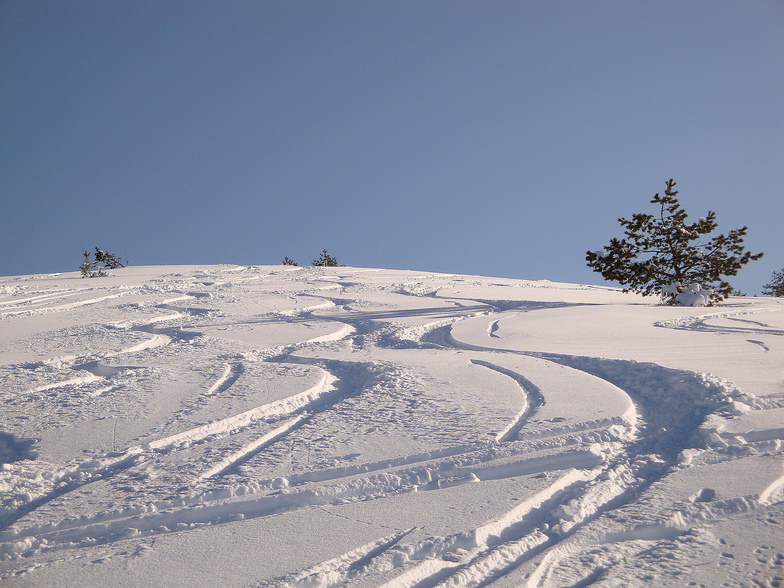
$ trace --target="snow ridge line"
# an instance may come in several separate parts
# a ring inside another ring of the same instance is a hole
[[[81,376],[58,382],[46,384],[29,389],[19,393],[21,395],[37,393],[57,388],[73,385],[78,385],[90,383],[101,379],[103,378],[91,373],[89,375]]]
[[[547,513],[563,500],[565,495],[573,492],[601,474],[605,468],[599,467],[585,471],[572,468],[546,488],[536,493],[514,508],[497,518],[490,520],[473,530],[455,535],[446,539],[436,554],[421,560],[412,567],[386,583],[382,584],[380,588],[425,588],[440,585],[465,586],[478,584],[469,582],[476,579],[478,570],[488,571],[490,562],[494,571],[500,564],[506,564],[510,556],[517,560],[551,540],[547,535],[537,528],[542,518],[535,513]],[[457,554],[458,549],[464,552],[462,556]],[[451,553],[451,557],[442,557]]]
[[[500,319],[495,319],[497,320],[492,321],[488,327],[486,333],[487,331],[488,336],[494,338],[498,338],[498,336],[494,334],[499,328],[499,323]]]
[[[333,383],[338,380],[334,375],[324,370],[319,382],[307,390],[280,400],[274,401],[249,410],[242,413],[187,430],[140,446],[131,447],[127,451],[131,452],[135,451],[156,450],[201,440],[209,436],[219,434],[227,434],[245,427],[256,421],[293,413],[314,402],[326,393],[334,390]]]
[[[11,311],[6,311],[0,312],[0,316],[10,316],[27,314],[29,315],[68,310],[79,307],[100,302],[124,296],[129,292],[120,292],[122,293],[113,294],[95,298],[49,307]]]
[[[399,478],[398,491],[406,491],[406,478],[415,485],[407,491],[435,490],[460,484],[532,474],[542,471],[566,470],[565,474],[548,487],[499,517],[490,520],[474,530],[460,533],[444,538],[428,538],[414,545],[399,546],[391,560],[383,557],[365,566],[369,574],[387,573],[406,564],[400,562],[401,555],[407,554],[402,560],[415,564],[385,586],[433,586],[436,578],[441,579],[461,567],[461,559],[482,554],[497,545],[503,544],[508,552],[511,540],[517,541],[528,549],[550,539],[538,529],[533,532],[533,536],[541,538],[534,541],[525,533],[540,522],[563,499],[566,489],[573,491],[604,471],[605,456],[602,449],[597,446],[588,451],[579,450],[509,463],[459,467],[453,463],[436,464],[427,470],[420,468],[395,472],[355,482],[349,485],[362,485],[369,480],[383,480],[391,475]],[[313,569],[321,569],[322,563],[295,576],[307,580],[302,586],[322,586],[343,585],[353,577],[348,574],[335,575],[333,568],[329,566],[329,575],[313,575]],[[383,496],[395,491],[391,488],[384,488]],[[543,513],[531,521],[532,514],[539,511]]]
[[[690,444],[704,442],[711,432],[702,428],[709,414],[720,412],[740,414],[751,409],[755,399],[728,382],[710,374],[669,368],[653,363],[554,354],[538,353],[532,355],[580,370],[605,380],[625,391],[642,407],[645,425],[640,434],[641,453],[659,453],[667,459],[674,459],[680,451]]]
[[[45,301],[58,298],[63,298],[78,295],[85,290],[60,290],[62,291],[53,292],[20,299],[13,299],[2,301],[0,301],[0,306],[11,305],[17,305],[17,306],[35,301]]]
[[[515,535],[513,527],[519,523],[534,510],[539,508],[557,496],[561,496],[563,491],[581,487],[589,481],[594,479],[606,470],[602,465],[591,469],[584,470],[573,468],[568,470],[563,476],[550,486],[530,497],[517,506],[498,518],[487,522],[473,531],[473,538],[478,547],[487,547],[498,545],[511,535]]]
[[[373,462],[368,462],[297,474],[292,474],[284,478],[271,479],[258,482],[258,489],[251,492],[258,492],[278,487],[283,480],[287,487],[310,483],[324,482],[402,466],[468,454],[483,450],[492,450],[495,457],[479,457],[467,460],[464,466],[455,461],[452,466],[461,468],[462,476],[477,472],[476,468],[471,468],[468,464],[479,464],[494,460],[498,457],[509,457],[514,455],[525,454],[538,450],[537,446],[524,445],[499,454],[494,442],[478,442],[467,445],[459,445],[422,453]],[[612,431],[608,434],[604,434],[600,431],[595,435],[584,436],[566,435],[561,446],[575,445],[579,443],[610,444],[626,441],[628,436],[623,429],[616,434]],[[514,462],[510,465],[484,467],[488,474],[483,474],[480,479],[498,479],[504,476],[494,473],[503,469],[513,469],[518,462]],[[571,433],[562,429],[549,429],[530,438],[537,440],[559,436],[566,432]],[[542,448],[551,449],[558,446],[552,443],[545,443]],[[532,464],[541,459],[545,461],[550,458],[533,458],[526,461]],[[596,427],[608,424],[609,421],[598,421]],[[593,430],[592,426],[574,430],[576,431]],[[439,468],[444,469],[447,465],[442,461]],[[559,460],[557,455],[552,457],[554,462]],[[518,475],[526,475],[525,471]]]
[[[555,427],[550,427],[525,433],[521,432],[515,438],[519,441],[529,441],[563,436],[572,437],[578,437],[578,434],[587,431],[608,432],[613,435],[615,440],[629,441],[633,440],[636,429],[635,417],[627,414],[603,418]]]
[[[524,445],[514,446],[508,445],[501,449],[493,443],[477,443],[472,445],[456,446],[422,454],[363,464],[358,464],[325,470],[294,474],[284,478],[277,478],[254,483],[253,487],[239,486],[233,490],[238,494],[253,494],[283,487],[290,487],[308,483],[318,483],[425,461],[436,461],[444,457],[461,456],[465,457],[377,475],[377,479],[389,480],[391,475],[399,479],[398,488],[410,487],[412,483],[420,484],[420,490],[432,490],[468,482],[512,477],[539,473],[548,469],[564,469],[572,467],[593,467],[602,460],[595,451],[569,449],[543,457],[523,459],[495,465],[494,461],[505,460],[518,455],[527,455],[540,448]],[[619,443],[617,439],[595,441],[593,446],[614,447]],[[553,446],[548,444],[547,449],[570,447],[569,443]],[[483,450],[482,454],[471,456],[466,455]],[[210,500],[199,496],[198,502]]]
[[[404,537],[417,528],[413,527],[368,543],[330,560],[323,562],[297,573],[293,573],[257,584],[255,588],[271,588],[297,586],[317,586],[324,588],[343,585],[346,581],[358,576],[371,561],[398,543]]]
[[[453,338],[449,327],[444,327],[439,335],[443,342],[463,349],[514,353],[547,359],[599,377],[619,387],[638,400],[645,408],[647,424],[637,450],[644,449],[655,452],[646,459],[635,460],[634,469],[621,463],[607,470],[604,479],[594,484],[584,493],[554,511],[555,521],[549,526],[550,546],[558,544],[564,538],[605,511],[627,501],[629,496],[664,475],[668,463],[672,464],[677,453],[695,436],[700,437],[700,426],[708,414],[718,411],[743,411],[739,403],[748,410],[752,403],[748,397],[729,384],[711,375],[665,368],[656,364],[563,355],[484,348],[459,342]],[[421,588],[434,585],[449,575],[450,563],[423,563],[429,574],[414,575],[412,582],[401,584]],[[526,557],[520,556],[507,568],[495,570],[484,579],[497,577],[519,565]],[[692,405],[693,410],[673,424],[673,415],[683,415],[683,400]],[[671,394],[661,395],[661,390],[672,390]],[[663,461],[657,454],[662,454],[668,461]],[[674,400],[679,407],[669,406]],[[540,550],[547,548],[547,544],[541,544]],[[779,491],[771,489],[771,495]],[[468,582],[471,586],[480,583]]]
[[[434,321],[423,325],[401,328],[395,335],[395,339],[401,344],[411,343],[430,342],[425,340],[426,336],[432,334],[440,329],[450,328],[451,325],[466,317],[453,317]]]
[[[342,339],[355,331],[355,329],[352,325],[344,324],[339,329],[333,332],[304,341],[305,344],[326,342],[337,341]]]
[[[231,364],[227,363],[222,374],[210,387],[203,395],[208,396],[213,395],[224,391],[234,384],[243,371],[243,366],[239,363]]]
[[[484,585],[486,581],[503,575],[507,569],[512,569],[520,564],[524,560],[532,557],[546,547],[551,540],[549,536],[539,529],[535,529],[519,539],[506,542],[478,556],[467,565],[437,585],[439,587],[446,587],[462,588],[466,586],[473,586]]]
[[[0,555],[24,556],[40,551],[110,542],[126,537],[127,533],[148,535],[187,529],[193,524],[216,524],[232,520],[256,517],[313,506],[332,504],[336,501],[364,501],[384,498],[396,493],[438,490],[485,479],[499,479],[555,470],[570,470],[570,479],[582,476],[576,468],[591,468],[605,460],[595,448],[593,451],[570,450],[555,455],[523,460],[507,464],[472,467],[449,462],[374,475],[329,486],[290,492],[283,491],[245,500],[210,504],[238,496],[230,490],[208,492],[200,496],[150,504],[143,508],[104,514],[87,519],[71,520],[52,525],[9,530],[0,534]],[[117,466],[128,467],[144,456],[137,454],[126,456]],[[494,527],[488,526],[485,534],[493,533]]]
[[[173,315],[168,315],[155,318],[144,325],[133,328],[132,330],[151,333],[152,337],[135,345],[116,352],[103,355],[106,358],[119,356],[125,354],[135,353],[146,349],[165,345],[171,342],[171,337],[165,335],[152,332],[152,324],[181,317],[182,313],[176,313]],[[21,392],[21,394],[33,394],[64,386],[87,384],[101,379],[107,374],[99,374],[94,371],[89,375],[81,376],[58,382],[43,385]],[[98,366],[97,362],[89,362],[73,369],[85,369],[92,371],[84,366],[93,364]],[[124,295],[124,293],[108,297],[110,298]],[[109,368],[110,371],[115,368]]]
[[[21,505],[15,510],[4,514],[0,519],[0,542],[14,537],[28,535],[27,531],[9,527],[17,520],[50,501],[87,484],[94,481],[106,478],[132,466],[145,458],[139,453],[131,453],[127,452],[112,458],[85,462],[73,469],[68,470],[62,473],[56,481],[59,485],[29,502]],[[0,555],[7,552],[0,544]]]
[[[287,398],[260,406],[245,412],[148,443],[130,447],[121,453],[110,457],[100,458],[85,462],[63,473],[59,478],[61,485],[21,507],[16,512],[5,515],[5,528],[19,518],[55,498],[91,482],[107,477],[146,459],[144,454],[150,451],[158,451],[172,449],[179,445],[189,445],[212,435],[226,435],[250,425],[255,421],[293,413],[314,402],[323,395],[333,390],[332,384],[337,378],[324,370],[319,382],[308,390]],[[247,450],[247,459],[259,450],[285,435],[289,431],[285,431],[270,439],[261,442],[259,447],[252,447]],[[235,455],[236,460],[242,460],[243,456]],[[0,539],[6,534],[0,532]]]
[[[240,465],[264,449],[303,424],[312,415],[306,414],[288,420],[282,425],[244,446],[239,450],[223,459],[213,467],[199,476],[200,481],[213,477],[219,476]]]
[[[653,446],[653,451],[671,459],[683,448],[683,444],[702,440],[693,438],[705,437],[708,433],[700,428],[708,414],[723,411],[739,415],[755,406],[755,397],[742,392],[730,383],[711,374],[668,368],[655,363],[629,360],[598,358],[585,356],[503,349],[472,345],[455,340],[448,326],[439,335],[446,343],[455,348],[472,351],[490,351],[535,357],[573,368],[600,378],[616,386],[628,394],[635,404],[643,408],[643,415],[646,426],[640,437],[640,442]],[[642,453],[648,453],[651,448],[643,446]]]
[[[327,300],[327,301],[317,304],[297,309],[288,309],[280,311],[275,313],[281,316],[292,317],[311,312],[316,310],[330,308],[336,306],[334,302]]]
[[[629,465],[621,462],[607,468],[601,467],[592,470],[593,475],[582,484],[576,484],[567,489],[556,499],[548,501],[547,508],[541,509],[544,515],[537,526],[520,537],[513,526],[507,526],[503,535],[486,542],[487,547],[474,556],[468,563],[461,566],[449,576],[442,574],[429,581],[416,583],[417,587],[431,586],[448,587],[478,586],[484,585],[504,575],[540,552],[560,546],[562,541],[606,511],[615,507],[631,494],[647,483],[645,479],[635,475]],[[546,558],[550,555],[554,551],[548,551]]]
[[[111,357],[117,355],[135,353],[147,349],[166,345],[171,342],[171,337],[163,334],[152,333],[152,337],[133,346],[120,350],[119,353],[107,355],[107,357]]]
[[[559,562],[572,551],[566,546],[560,544],[555,546],[546,553],[542,559],[539,565],[529,577],[525,584],[524,588],[540,588],[544,586],[546,581],[554,567]]]
[[[771,309],[758,309],[754,310],[733,311],[709,314],[701,316],[689,316],[654,322],[653,326],[665,328],[684,329],[689,329],[706,321],[721,318],[729,318],[731,317],[772,312],[775,310]]]
[[[141,330],[154,324],[165,321],[176,320],[185,316],[182,312],[178,311],[167,315],[162,315],[151,319],[146,323],[135,328],[135,330]],[[165,303],[160,305],[156,305],[160,308],[164,308],[166,307]]]
[[[522,389],[524,397],[524,406],[512,422],[503,430],[496,435],[497,442],[506,442],[515,439],[529,418],[535,413],[538,408],[544,404],[544,398],[540,389],[527,379],[520,374],[508,369],[486,361],[475,359],[471,359],[471,364],[480,365],[514,379]]]
[[[558,449],[587,443],[610,447],[627,440],[628,435],[622,429],[617,435],[612,431],[606,433],[598,431],[594,434],[585,436],[573,435],[559,436],[555,435],[552,441],[535,444],[525,443],[510,443],[501,448],[494,442],[477,442],[472,444],[448,447],[424,453],[309,472],[255,482],[250,486],[240,485],[231,490],[238,495],[254,494],[284,487],[290,487],[310,483],[319,483],[429,461],[435,461],[448,457],[467,456],[458,460],[442,461],[436,465],[423,467],[432,472],[454,472],[446,476],[442,486],[455,480],[476,481],[483,479],[496,479],[539,472],[537,464],[545,463],[549,465],[559,463],[564,467],[582,465],[591,466],[588,462],[594,458],[589,455],[576,452],[586,458],[578,463],[575,457],[564,459],[558,454],[543,458],[535,458],[498,465],[481,466],[482,464],[523,454],[529,454],[533,451]],[[202,495],[196,502],[213,500]],[[466,454],[485,451],[471,458]],[[480,479],[475,472],[482,473]],[[468,480],[473,475],[476,480]]]
[[[466,454],[488,448],[490,444],[483,442],[477,442],[471,444],[449,447],[428,452],[373,462],[368,462],[340,467],[289,475],[285,479],[290,486],[314,482],[321,482],[408,465]]]
[[[758,501],[762,505],[768,506],[767,505],[784,500],[784,473],[760,493]]]
[[[550,527],[553,538],[552,546],[526,584],[526,588],[543,588],[551,570],[570,549],[561,542],[570,536],[577,530],[606,512],[628,501],[631,496],[637,496],[645,488],[666,474],[667,465],[655,456],[647,456],[647,460],[641,458],[630,464],[620,463],[608,469],[606,473],[595,481],[585,492],[560,507],[555,513],[559,518],[558,522]]]
[[[138,344],[106,356],[111,357],[123,354],[133,353],[149,349],[166,345],[172,342],[173,337],[164,333],[158,332],[154,325],[161,322],[177,320],[187,315],[175,307],[170,306],[171,303],[190,299],[194,297],[186,294],[175,298],[165,300],[154,307],[167,310],[174,310],[172,314],[163,315],[151,318],[147,322],[131,327],[129,330],[151,334],[151,338]]]

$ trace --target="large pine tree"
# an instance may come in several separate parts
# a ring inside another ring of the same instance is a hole
[[[663,295],[670,304],[674,302],[676,293],[673,289],[664,287],[678,283],[683,289],[692,283],[701,284],[703,288],[712,289],[711,303],[728,298],[734,288],[722,276],[734,276],[742,266],[753,260],[759,259],[764,254],[745,252],[742,243],[747,231],[747,226],[707,239],[718,226],[712,211],[695,222],[687,222],[688,215],[679,204],[674,180],[669,179],[663,196],[656,194],[651,202],[660,206],[659,215],[639,213],[633,214],[631,219],[619,218],[619,222],[624,229],[625,238],[613,238],[601,251],[587,252],[586,259],[588,266],[608,280],[624,285],[624,291],[633,291],[645,295],[662,294],[662,287],[668,292]]]

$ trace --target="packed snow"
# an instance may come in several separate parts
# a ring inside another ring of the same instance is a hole
[[[784,299],[737,297],[715,307],[667,306],[616,288],[356,267],[218,266],[127,267],[87,280],[74,273],[0,277],[0,510],[0,582],[3,586],[160,587],[241,586],[459,587],[784,586]]]

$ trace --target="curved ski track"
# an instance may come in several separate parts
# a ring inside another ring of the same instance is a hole
[[[649,363],[498,348],[499,321],[509,315],[565,306],[439,297],[438,290],[418,281],[393,287],[412,298],[453,304],[454,316],[444,317],[434,308],[432,321],[412,325],[340,311],[362,297],[356,283],[314,277],[310,283],[314,291],[334,290],[346,299],[305,292],[299,295],[323,299],[317,304],[274,312],[275,320],[294,323],[303,319],[331,321],[335,331],[277,348],[261,348],[234,356],[216,354],[214,364],[219,375],[197,395],[199,402],[215,402],[230,394],[246,376],[249,361],[320,369],[321,379],[308,389],[199,425],[190,427],[61,469],[38,494],[4,513],[0,534],[0,556],[19,559],[54,551],[80,548],[312,508],[389,499],[406,493],[447,491],[462,485],[548,474],[548,481],[514,507],[474,527],[446,536],[430,536],[415,527],[398,529],[331,559],[277,578],[261,579],[257,586],[328,586],[381,585],[390,587],[486,586],[540,556],[541,564],[527,578],[527,586],[549,587],[550,572],[570,551],[568,539],[602,515],[635,501],[646,489],[676,469],[689,451],[716,446],[716,432],[706,424],[710,415],[728,415],[737,406],[767,408],[717,378]],[[400,369],[388,360],[373,359],[374,350],[418,349],[444,354],[460,351],[475,365],[508,378],[520,389],[520,409],[485,441],[474,441],[411,454],[252,479],[237,474],[241,468],[314,421],[357,398],[374,393],[380,383],[398,377]],[[192,292],[197,280],[180,285],[179,296],[152,305],[171,313],[121,327],[130,332],[147,333],[150,338],[121,349],[74,358],[66,365],[82,375],[33,387],[23,393],[33,395],[61,388],[100,384],[106,388],[123,368],[106,363],[122,355],[143,362],[162,350],[200,338],[199,328],[187,325],[205,319],[212,309],[177,306],[187,300],[200,300]],[[524,357],[574,370],[578,377],[599,378],[632,401],[634,413],[604,421],[587,421],[571,427],[531,422],[546,403],[548,392],[509,365],[503,358]],[[74,490],[131,474],[146,475],[165,470],[170,455],[209,448],[209,458],[190,477],[187,490],[174,497],[54,521],[36,518],[36,512],[51,503],[63,503]],[[129,287],[121,291],[63,304],[61,300],[83,292],[64,290],[0,302],[4,316],[66,311],[140,293]],[[486,345],[456,340],[451,325],[463,320],[486,321]],[[250,268],[238,267],[218,280],[205,276],[203,289],[262,283],[265,275],[242,276]],[[734,318],[739,312],[659,323],[655,326],[707,331],[711,317]],[[750,503],[752,508],[783,499],[784,475]],[[781,434],[773,433],[771,439],[736,440],[735,444],[782,452]],[[362,361],[336,360],[330,351],[349,345],[363,353]],[[655,391],[668,387],[678,391],[678,406],[663,403]],[[578,584],[587,587],[605,572],[598,567]],[[758,333],[766,327],[748,320],[738,328]],[[767,335],[782,334],[767,328]]]

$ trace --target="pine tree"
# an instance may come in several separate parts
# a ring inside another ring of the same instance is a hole
[[[103,269],[116,269],[125,265],[115,256],[96,247],[95,250],[95,262],[90,259],[91,254],[87,251],[83,251],[84,260],[80,267],[82,277],[100,277],[105,275]]]
[[[95,258],[96,262],[104,264],[104,268],[111,269],[115,269],[120,267],[124,267],[123,263],[114,255],[95,247]]]
[[[714,290],[709,299],[711,303],[726,299],[734,289],[721,276],[734,276],[743,265],[762,257],[762,253],[745,252],[742,244],[748,228],[733,229],[726,235],[721,234],[710,239],[704,238],[717,228],[716,214],[712,211],[694,223],[687,222],[688,215],[681,207],[677,198],[676,181],[669,179],[663,196],[656,194],[651,202],[660,206],[659,215],[634,213],[631,219],[619,218],[619,222],[625,230],[625,238],[612,238],[609,244],[599,251],[586,253],[587,265],[608,280],[620,283],[626,292],[633,291],[644,295],[661,294],[668,303],[673,303],[678,293],[691,284],[700,284],[703,288]]]
[[[334,267],[338,266],[338,262],[336,258],[330,255],[325,248],[320,255],[320,257],[312,261],[312,266],[319,266]]]
[[[780,297],[784,296],[784,269],[778,271],[774,271],[770,283],[765,285],[763,291],[764,295]]]
[[[91,255],[88,251],[84,251],[83,254],[84,258],[83,262],[80,267],[82,277],[97,277],[103,274],[101,268],[97,266],[97,262],[95,262],[90,259],[90,255]],[[98,271],[93,271],[98,267]]]
[[[298,264],[287,256],[285,256],[282,262],[283,265],[296,266],[298,266]]]

